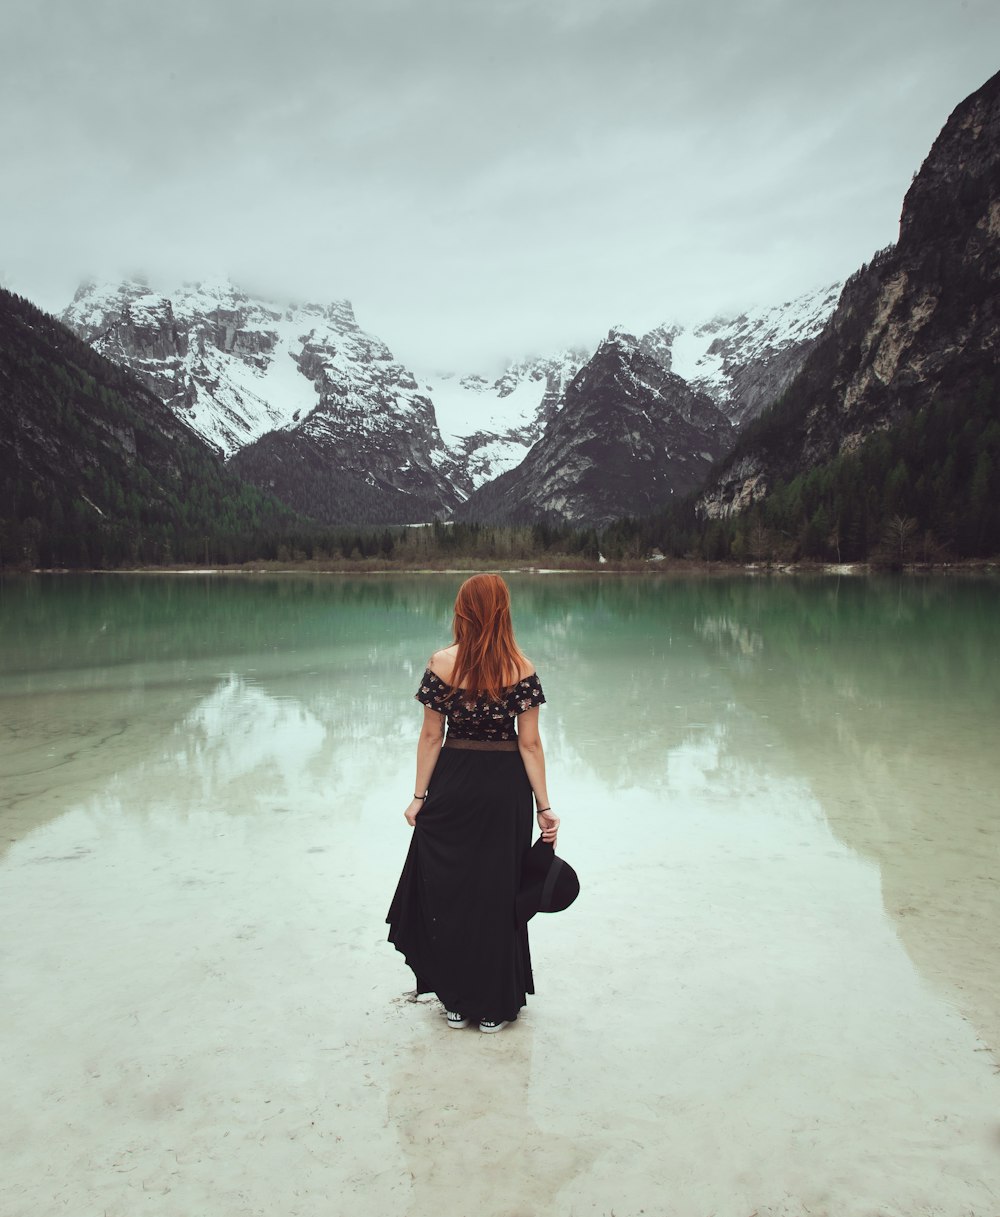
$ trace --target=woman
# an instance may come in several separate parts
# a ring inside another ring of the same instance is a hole
[[[548,802],[543,751],[538,730],[538,708],[545,700],[537,674],[514,640],[508,587],[500,576],[480,573],[463,582],[454,604],[454,644],[433,654],[415,695],[424,706],[424,722],[418,742],[415,795],[403,815],[415,831],[388,916],[389,938],[415,973],[417,993],[435,992],[446,1008],[448,1027],[459,1029],[477,1021],[481,1032],[497,1032],[516,1018],[529,993],[534,992],[526,924],[517,922],[515,904],[523,862],[531,844],[532,796],[542,837],[555,845],[559,823]]]

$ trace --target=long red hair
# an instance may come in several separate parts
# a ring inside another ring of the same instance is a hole
[[[456,597],[453,624],[454,641],[458,648],[450,683],[454,689],[460,689],[472,696],[484,695],[491,700],[500,700],[504,689],[515,685],[528,664],[514,637],[510,611],[510,595],[505,581],[497,574],[475,574],[462,584]]]

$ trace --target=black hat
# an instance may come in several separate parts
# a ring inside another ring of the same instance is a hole
[[[517,917],[519,922],[526,922],[538,912],[551,912],[562,911],[574,901],[579,893],[580,885],[575,870],[563,859],[555,856],[554,846],[540,837],[528,852],[522,871],[520,888],[517,898]]]

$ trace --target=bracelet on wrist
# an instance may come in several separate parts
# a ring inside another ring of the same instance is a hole
[[[544,808],[536,808],[536,814],[540,814],[545,813],[551,811],[551,805]]]
[[[422,795],[414,794],[414,799],[421,800],[426,800],[427,794]]]

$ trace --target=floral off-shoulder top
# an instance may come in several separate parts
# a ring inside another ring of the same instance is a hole
[[[447,716],[448,737],[455,740],[506,741],[516,740],[515,720],[518,715],[546,701],[537,672],[519,681],[506,692],[501,701],[491,701],[483,695],[470,701],[462,690],[455,690],[428,668],[424,671],[418,690],[414,695],[418,701],[432,709]]]

